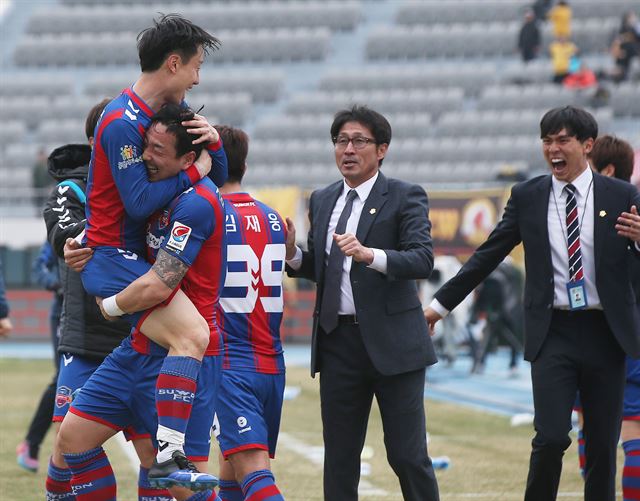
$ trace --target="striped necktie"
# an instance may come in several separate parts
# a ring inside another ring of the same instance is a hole
[[[583,279],[583,269],[580,242],[580,226],[578,214],[576,195],[575,197],[576,188],[573,184],[567,184],[564,189],[567,195],[566,202],[566,217],[567,239],[569,262],[569,277],[571,282]]]

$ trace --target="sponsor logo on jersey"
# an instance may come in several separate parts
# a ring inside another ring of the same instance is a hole
[[[72,391],[70,387],[64,386],[59,386],[57,390],[55,401],[57,407],[60,408],[64,407],[72,402]]]
[[[192,229],[188,226],[187,226],[177,221],[175,221],[170,234],[170,237],[167,243],[167,248],[177,251],[183,251],[185,248],[191,233]]]
[[[149,232],[147,234],[146,242],[148,247],[154,249],[160,249],[161,246],[164,240],[164,236],[156,237],[153,233]]]
[[[127,168],[133,164],[142,161],[142,157],[138,156],[136,147],[133,145],[125,145],[120,148],[121,161],[120,159],[117,166],[120,171]]]

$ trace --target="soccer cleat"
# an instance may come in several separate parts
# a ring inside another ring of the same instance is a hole
[[[31,472],[36,473],[38,469],[39,463],[38,458],[31,458],[29,454],[29,443],[25,440],[19,444],[16,448],[17,463],[24,469]]]
[[[177,450],[172,453],[172,458],[159,464],[156,459],[148,473],[148,481],[151,487],[164,489],[179,486],[195,491],[211,490],[218,485],[218,478],[209,474],[199,472],[190,460],[186,457],[182,451]]]

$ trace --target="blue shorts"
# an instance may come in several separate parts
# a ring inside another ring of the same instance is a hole
[[[156,447],[155,433],[158,427],[155,399],[156,381],[165,357],[141,354],[133,349],[129,336],[105,360],[89,379],[71,405],[70,412],[84,418],[101,423],[115,429],[122,429],[137,418],[147,430],[154,430],[153,442]],[[221,356],[209,356],[204,358],[198,378],[196,394],[185,437],[185,453],[192,461],[206,461],[209,455],[211,431],[213,423],[216,390],[220,382]]]
[[[285,383],[285,374],[264,374],[246,371],[230,370],[223,370],[216,412],[214,431],[224,458],[244,450],[259,449],[268,451],[270,457],[274,458],[279,431]]]
[[[151,268],[151,264],[135,253],[112,247],[96,247],[92,257],[87,264],[81,274],[83,285],[89,295],[104,298],[109,297],[123,290],[131,283],[144,274]],[[129,315],[122,316],[134,325],[136,321]]]
[[[73,398],[73,393],[82,388],[85,383],[101,364],[100,360],[83,357],[75,354],[63,353],[60,359],[60,368],[57,383],[57,388],[52,422],[61,422],[66,414]],[[123,431],[127,440],[133,440],[141,438],[149,438],[150,434],[138,419],[134,419]]]

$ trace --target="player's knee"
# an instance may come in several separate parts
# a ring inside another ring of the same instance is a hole
[[[56,450],[61,454],[75,452],[73,449],[73,435],[72,431],[68,425],[65,426],[64,420],[55,438],[54,446],[54,450]]]
[[[426,457],[421,457],[407,450],[402,450],[398,447],[392,447],[387,450],[387,459],[389,464],[396,474],[400,476],[404,473],[408,472],[426,464],[427,460]]]
[[[210,332],[209,327],[205,320],[200,317],[198,322],[194,322],[194,324],[186,329],[183,335],[180,339],[180,345],[185,354],[197,358],[202,358],[209,344],[210,338]]]

